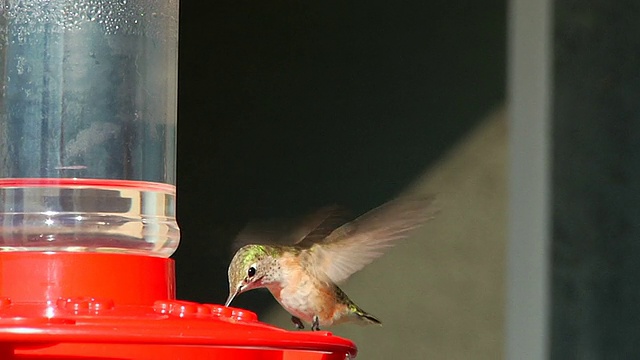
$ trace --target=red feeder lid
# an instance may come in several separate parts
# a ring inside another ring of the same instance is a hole
[[[342,359],[356,357],[356,347],[351,341],[335,336],[328,332],[288,331],[258,321],[256,314],[246,310],[214,304],[204,304],[175,300],[174,262],[170,259],[131,255],[114,254],[9,252],[0,254],[0,359],[198,359]]]

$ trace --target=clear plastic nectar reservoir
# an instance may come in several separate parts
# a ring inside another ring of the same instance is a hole
[[[179,231],[175,218],[175,173],[177,92],[178,0],[0,0],[0,251],[90,251],[132,253],[168,257],[175,251],[179,241]]]

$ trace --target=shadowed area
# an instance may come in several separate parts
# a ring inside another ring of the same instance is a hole
[[[179,298],[203,302],[223,303],[227,295],[227,267],[231,256],[229,247],[234,237],[247,221],[301,216],[326,205],[338,204],[353,210],[355,216],[385,202],[416,181],[431,166],[438,162],[486,113],[502,102],[504,94],[505,36],[505,1],[409,1],[401,3],[366,1],[301,3],[295,2],[235,1],[185,2],[181,4],[180,72],[178,146],[178,214],[183,241],[175,255]],[[267,291],[253,291],[234,299],[234,305],[261,313],[276,303]],[[359,301],[368,310],[377,315],[375,304]],[[420,303],[423,293],[403,295]],[[354,300],[366,300],[365,296],[357,296]]]

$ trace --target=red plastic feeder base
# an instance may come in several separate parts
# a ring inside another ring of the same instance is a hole
[[[175,300],[174,262],[170,259],[120,254],[0,252],[0,359],[110,359],[318,359],[335,360],[355,357],[356,349],[354,343],[326,332],[287,331],[259,322],[255,313],[240,309],[214,304],[202,304]]]

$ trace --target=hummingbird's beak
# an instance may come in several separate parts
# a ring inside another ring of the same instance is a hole
[[[225,307],[228,307],[235,297],[236,296],[240,293],[242,289],[242,285],[241,285],[237,287],[237,289],[229,294],[228,298],[225,303]]]

